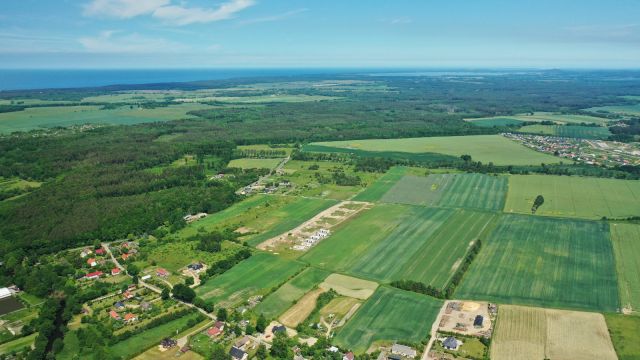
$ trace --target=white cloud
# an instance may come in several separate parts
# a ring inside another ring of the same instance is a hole
[[[161,53],[173,53],[185,51],[186,47],[180,43],[171,42],[161,38],[150,38],[136,33],[120,35],[121,31],[111,30],[101,32],[99,36],[91,37],[84,37],[77,40],[84,48],[88,53],[123,53],[138,54]]]
[[[221,5],[217,9],[199,8],[190,8],[182,6],[164,6],[160,7],[153,12],[153,17],[160,19],[168,23],[180,26],[196,23],[205,23],[223,20],[231,18],[236,13],[254,5],[255,0],[232,0]]]
[[[271,16],[267,16],[258,18],[250,19],[240,22],[240,25],[252,24],[255,23],[270,22],[283,20],[304,12],[309,10],[306,8],[302,8]]]
[[[223,20],[231,18],[236,13],[254,5],[256,0],[230,0],[220,5],[216,8],[209,8],[189,7],[183,4],[179,5],[174,5],[171,0],[93,0],[84,7],[84,16],[100,16],[113,17],[123,19],[131,18],[142,15],[151,15],[155,18],[167,23],[174,25],[181,26],[197,23],[205,23]]]
[[[170,4],[171,0],[93,0],[84,7],[84,14],[87,16],[105,16],[125,19],[152,13],[159,8]]]

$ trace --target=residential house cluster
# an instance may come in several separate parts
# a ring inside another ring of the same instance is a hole
[[[305,239],[299,244],[294,245],[292,249],[299,251],[305,251],[316,245],[317,243],[326,238],[331,234],[330,230],[326,229],[320,229],[310,236]]]

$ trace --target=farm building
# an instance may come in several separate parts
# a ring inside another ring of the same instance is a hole
[[[474,327],[482,327],[484,319],[482,315],[477,315],[474,320],[474,324],[473,322]]]
[[[247,360],[248,358],[248,354],[242,350],[234,346],[230,349],[229,354],[234,360]]]
[[[0,288],[0,299],[5,298],[12,296],[12,293],[10,289],[5,287],[4,288]]]
[[[404,356],[410,358],[415,358],[417,355],[417,351],[410,347],[404,345],[398,344],[394,344],[391,349],[391,353],[394,354]]]
[[[445,349],[450,350],[457,350],[460,344],[458,340],[452,337],[447,337],[443,342],[442,344]]]

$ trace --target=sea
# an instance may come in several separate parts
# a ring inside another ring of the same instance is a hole
[[[355,69],[339,69],[335,68],[315,69],[305,69],[301,68],[289,69],[277,68],[279,69],[155,69],[151,70],[129,69],[120,69],[116,70],[108,69],[74,70],[46,69],[0,69],[0,91],[13,90],[66,88],[98,87],[112,85],[120,85],[162,83],[199,81],[251,77],[288,76],[333,74],[355,73]]]

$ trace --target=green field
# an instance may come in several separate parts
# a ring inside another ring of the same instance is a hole
[[[492,176],[481,174],[432,174],[426,177],[406,176],[401,179],[381,198],[382,202],[429,206],[472,208],[499,211],[504,207],[504,200],[507,189],[507,178],[502,176]]]
[[[640,215],[640,181],[630,180],[620,180],[604,178],[592,178],[571,176],[523,175],[514,175],[509,177],[509,189],[504,210],[505,212],[530,213],[533,202],[537,195],[544,195],[544,204],[538,208],[536,214],[542,215],[599,219],[605,216],[609,218],[620,218]]]
[[[627,316],[616,314],[605,314],[605,318],[614,347],[618,356],[619,360],[636,360],[640,359],[640,341],[637,340],[640,333],[640,317],[636,316]]]
[[[640,116],[640,104],[633,105],[620,105],[610,106],[594,107],[585,110],[588,111],[598,113],[610,113],[623,115]]]
[[[503,215],[498,222],[495,229],[483,243],[483,247],[464,277],[455,294],[456,298],[494,301],[499,303],[503,303],[605,311],[617,311],[619,307],[617,280],[612,246],[609,237],[609,227],[608,223],[519,215]]]
[[[36,333],[23,337],[1,344],[0,345],[0,355],[6,354],[15,351],[19,351],[26,347],[30,347],[33,343],[38,334]]]
[[[514,126],[517,126],[523,123],[524,121],[508,117],[495,117],[491,118],[467,119],[464,120],[477,126],[486,127]]]
[[[508,116],[490,117],[486,118],[468,119],[466,120],[474,123],[479,122],[484,122],[491,125],[491,121],[496,121],[505,122],[509,120],[525,122],[535,122],[550,121],[563,124],[570,123],[595,123],[601,125],[606,125],[610,120],[608,119],[594,116],[582,115],[560,114],[545,112],[537,112],[532,115],[530,114],[521,114]]]
[[[622,306],[628,311],[632,311],[637,314],[640,312],[640,225],[619,223],[621,224],[610,224],[611,236],[615,256],[621,302]]]
[[[28,108],[23,111],[4,113],[0,113],[0,133],[8,133],[16,131],[28,131],[33,129],[86,124],[108,124],[121,125],[192,118],[194,117],[186,114],[190,111],[210,108],[210,106],[201,104],[181,104],[151,109],[146,109],[135,107],[124,106],[116,109],[102,110],[100,106],[69,106]]]
[[[473,160],[488,163],[492,162],[497,165],[537,165],[541,163],[557,163],[561,160],[550,155],[537,152],[499,135],[478,135],[476,136],[461,136],[391,139],[356,140],[315,143],[315,145],[337,148],[363,150],[374,152],[397,152],[420,153],[439,153],[447,155],[458,156],[468,154],[472,156]]]
[[[207,281],[196,289],[196,293],[206,301],[217,306],[229,306],[236,305],[255,295],[263,295],[273,288],[286,281],[305,266],[301,263],[296,261],[286,260],[270,254],[260,252],[243,261],[221,275]]]
[[[370,185],[363,191],[354,197],[353,200],[360,201],[366,201],[370,202],[380,200],[384,194],[400,180],[404,176],[407,171],[407,169],[403,167],[393,167],[386,172],[382,177],[378,178],[375,182]]]
[[[260,159],[250,158],[242,158],[240,159],[235,159],[230,161],[228,167],[232,168],[253,169],[265,168],[266,169],[273,169],[283,160],[276,158]]]
[[[526,133],[530,133],[544,135],[549,135],[563,137],[593,139],[607,139],[611,134],[608,128],[604,127],[571,126],[557,125],[530,125],[519,128],[517,132]]]
[[[431,297],[381,286],[374,294],[359,310],[356,314],[335,337],[334,342],[340,347],[351,350],[357,353],[363,353],[375,342],[383,342],[406,341],[414,343],[419,343],[427,337],[443,302]]]
[[[150,242],[145,251],[148,251],[144,261],[137,259],[136,263],[141,268],[145,268],[154,262],[158,266],[162,267],[176,274],[183,268],[188,265],[195,262],[202,262],[208,265],[232,256],[244,247],[231,241],[226,241],[222,243],[222,250],[214,253],[196,249],[200,241],[173,241],[175,242],[159,243]]]
[[[311,267],[306,269],[301,273],[286,283],[273,293],[268,296],[265,300],[256,307],[256,311],[265,315],[268,319],[275,318],[284,312],[305,294],[311,290],[317,285],[327,278],[331,274],[327,271]]]

